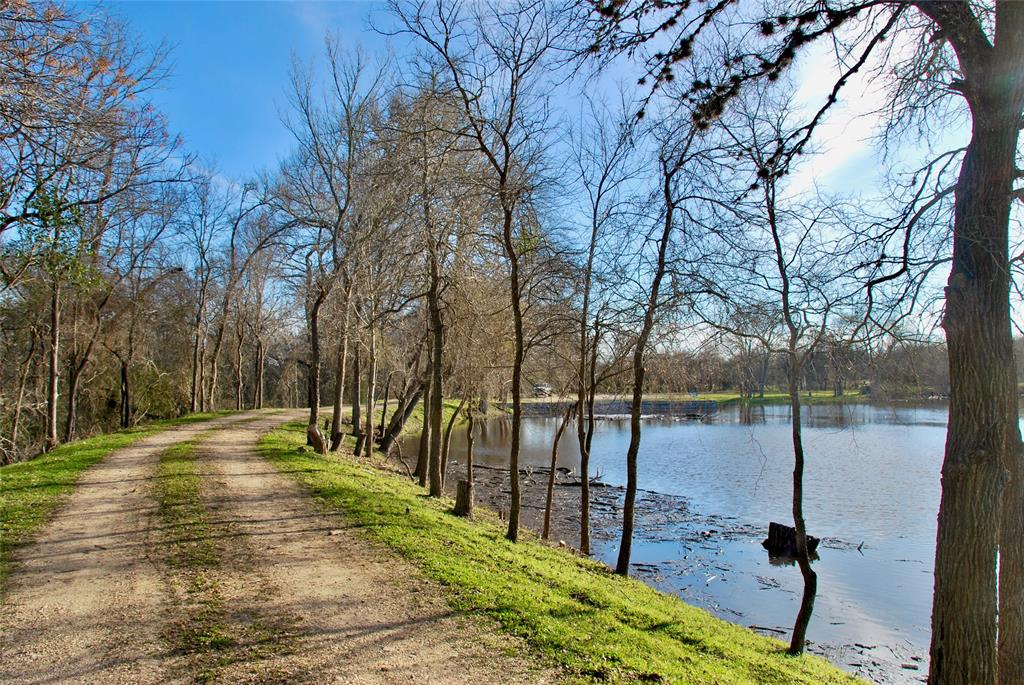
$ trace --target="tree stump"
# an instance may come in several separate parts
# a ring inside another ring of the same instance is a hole
[[[761,543],[771,557],[784,557],[795,558],[797,553],[795,528],[776,522],[770,522],[768,537]],[[813,536],[807,535],[808,555],[814,555],[820,540]]]
[[[316,424],[310,424],[307,428],[307,440],[308,442],[318,454],[325,455],[327,452],[326,440]]]
[[[453,512],[455,516],[471,517],[473,508],[473,484],[467,480],[458,480],[456,492],[456,500]]]

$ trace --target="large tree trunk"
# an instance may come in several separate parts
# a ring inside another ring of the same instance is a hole
[[[1016,466],[1010,465],[1011,474],[1004,491],[999,544],[999,616],[998,639],[998,665],[1001,683],[1024,682],[1024,462],[1024,457],[1021,453],[1020,435],[1010,437],[1016,443]]]
[[[919,3],[921,10],[939,24],[957,53],[965,75],[964,93],[973,114],[973,130],[956,187],[952,269],[948,280],[944,321],[950,366],[950,406],[937,533],[931,651],[930,685],[1012,683],[1024,681],[1024,628],[1021,605],[1024,601],[1024,569],[1021,548],[1021,490],[1022,456],[1018,424],[1015,373],[1009,310],[1008,227],[1024,91],[1024,3],[1002,2],[996,5],[995,47],[971,39],[982,29],[965,20],[959,6]],[[1001,610],[997,618],[997,550],[999,560],[998,599]]]
[[[933,685],[948,683],[996,683],[996,559],[1002,493],[1006,480],[1006,468],[1018,450],[1016,393],[1010,324],[1007,237],[1007,203],[995,201],[1000,189],[1009,194],[1009,184],[1000,184],[993,171],[997,149],[1003,147],[1005,160],[1012,169],[1012,148],[977,125],[957,187],[953,266],[946,291],[945,327],[949,353],[951,393],[936,550],[930,681]]]

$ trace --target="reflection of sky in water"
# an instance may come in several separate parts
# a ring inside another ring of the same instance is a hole
[[[819,575],[819,594],[810,637],[819,642],[882,644],[911,643],[910,653],[927,654],[935,531],[947,411],[944,406],[817,405],[804,408],[805,476],[805,514],[811,534],[838,539],[864,549],[823,549],[815,568]],[[739,523],[766,529],[768,521],[791,522],[792,447],[789,406],[725,408],[715,420],[704,423],[657,418],[645,419],[639,462],[639,488],[685,497],[694,512],[734,518]],[[757,538],[713,539],[689,549],[683,541],[635,542],[635,561],[663,564],[661,585],[740,623],[788,627],[798,606],[801,581],[796,568],[770,565]],[[610,484],[625,484],[624,457],[630,436],[627,419],[605,419],[598,422],[594,440],[591,472]],[[522,431],[522,463],[547,465],[558,418],[527,418]],[[507,464],[508,422],[489,422],[474,449],[481,464]],[[574,424],[560,443],[559,465],[579,469]],[[614,561],[618,541],[601,541],[594,552],[606,561]],[[464,431],[453,438],[454,459],[464,451]],[[715,571],[715,558],[726,559],[736,573]]]

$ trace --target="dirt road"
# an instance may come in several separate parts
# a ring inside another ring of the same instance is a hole
[[[18,550],[4,600],[0,683],[155,683],[159,682],[292,683],[549,683],[554,676],[531,666],[518,644],[495,633],[490,623],[451,614],[438,588],[393,554],[373,544],[318,507],[296,484],[279,474],[254,451],[257,436],[293,416],[280,414],[235,416],[161,433],[115,454],[86,473],[76,491],[34,542]],[[167,536],[154,513],[151,482],[160,454],[173,444],[213,427],[217,428],[194,451],[207,520],[203,530],[216,551],[216,562],[198,572],[168,564]]]

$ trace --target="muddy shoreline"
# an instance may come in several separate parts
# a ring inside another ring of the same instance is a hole
[[[633,576],[732,622],[741,624],[776,639],[787,640],[791,625],[754,625],[735,607],[744,605],[742,600],[723,607],[711,594],[700,592],[701,582],[681,593],[678,578],[706,578],[708,583],[725,581],[737,574],[757,574],[749,570],[735,567],[721,551],[722,544],[759,542],[765,537],[768,521],[761,527],[747,525],[729,517],[693,512],[685,498],[646,490],[639,490],[635,510],[635,541],[678,544],[690,551],[681,558],[670,562],[652,563],[636,560],[631,564]],[[927,670],[926,656],[905,645],[854,643],[844,644],[810,642],[807,648],[853,673],[877,683],[902,685],[924,681]],[[614,561],[608,554],[618,548],[624,487],[591,481],[591,535],[593,556],[607,562]],[[579,509],[581,489],[578,476],[556,469],[556,483],[553,496],[550,542],[574,549],[579,547]],[[539,534],[543,526],[548,469],[521,469],[521,523]],[[511,496],[508,469],[476,465],[474,472],[476,502],[507,516]],[[825,537],[821,543],[820,554],[856,552],[856,543]],[[465,464],[454,460],[447,465],[446,486],[453,496],[456,482],[465,478]],[[762,590],[778,591],[770,579],[756,576]]]

